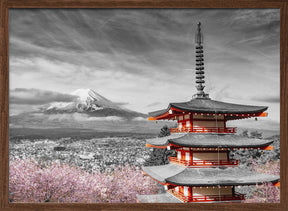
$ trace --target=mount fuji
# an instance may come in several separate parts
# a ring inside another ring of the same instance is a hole
[[[9,116],[9,127],[22,134],[26,131],[28,134],[32,134],[31,127],[38,135],[38,129],[41,136],[43,130],[47,130],[46,135],[57,133],[62,134],[62,131],[67,131],[67,134],[77,131],[82,134],[82,129],[89,131],[91,130],[95,132],[120,133],[153,133],[157,134],[161,128],[162,123],[154,124],[156,123],[147,120],[148,115],[124,108],[121,104],[110,100],[90,89],[78,89],[69,94],[65,94],[66,98],[57,98],[57,101],[51,102],[47,104],[43,104],[36,107],[34,111],[29,111]],[[57,128],[62,130],[56,131]]]
[[[73,92],[69,93],[76,98],[70,102],[54,102],[47,105],[41,109],[43,113],[48,114],[76,113],[84,113],[94,117],[100,117],[117,116],[122,117],[127,119],[131,119],[137,117],[147,117],[147,115],[127,109],[123,108],[118,104],[109,100],[91,89],[78,89]]]

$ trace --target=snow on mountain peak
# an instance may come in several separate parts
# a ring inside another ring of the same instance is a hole
[[[85,102],[88,100],[95,101],[102,101],[112,103],[112,102],[107,99],[96,92],[94,90],[90,89],[79,89],[75,90],[75,91],[71,93],[71,95],[75,95],[78,96],[80,101]]]
[[[89,93],[90,92],[94,90],[88,89],[78,89],[69,94],[74,95],[75,95],[79,97],[80,100],[85,100],[90,96]]]
[[[97,110],[105,108],[115,108],[120,109],[116,104],[91,89],[78,89],[73,92],[70,94],[78,96],[78,100],[76,107],[85,110],[90,108],[93,110]]]

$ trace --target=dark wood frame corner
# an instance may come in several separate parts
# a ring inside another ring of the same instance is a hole
[[[70,210],[109,210],[113,209],[134,210],[186,210],[189,208],[195,210],[227,210],[231,211],[236,210],[288,210],[287,195],[288,185],[287,181],[288,175],[287,131],[288,109],[287,103],[288,95],[287,85],[288,83],[288,40],[288,0],[193,0],[0,0],[0,19],[1,23],[0,30],[0,63],[1,67],[0,80],[0,106],[1,110],[0,119],[1,123],[0,132],[0,210]],[[9,94],[9,66],[8,62],[9,48],[8,20],[9,14],[9,8],[276,8],[280,9],[281,22],[280,23],[280,67],[281,71],[280,76],[280,88],[281,104],[280,108],[281,114],[280,124],[281,154],[281,178],[281,204],[275,204],[224,203],[210,204],[131,204],[77,204],[69,203],[65,204],[47,203],[9,203],[8,198],[8,169],[9,153],[8,149],[9,109],[9,104],[8,100]]]

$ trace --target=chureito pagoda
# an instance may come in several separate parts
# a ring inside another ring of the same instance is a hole
[[[137,198],[139,203],[179,203],[183,202],[187,203],[208,202],[240,202],[245,199],[245,195],[235,192],[235,186],[244,186],[260,184],[267,182],[271,182],[275,185],[279,185],[280,176],[259,173],[238,167],[238,160],[233,160],[229,158],[229,151],[236,149],[249,149],[270,150],[274,148],[271,145],[273,141],[262,139],[253,139],[235,135],[236,127],[226,127],[227,121],[258,117],[263,117],[267,116],[266,111],[268,107],[262,106],[241,105],[212,100],[204,91],[204,73],[203,36],[201,30],[201,23],[198,23],[195,40],[196,48],[196,84],[197,92],[190,101],[178,103],[170,103],[166,109],[156,111],[149,113],[149,120],[175,120],[178,124],[178,128],[170,128],[171,135],[147,140],[146,147],[161,148],[166,148],[169,150],[176,150],[176,157],[169,157],[169,165],[143,167],[143,173],[152,178],[164,186],[166,193],[154,195],[138,195]]]

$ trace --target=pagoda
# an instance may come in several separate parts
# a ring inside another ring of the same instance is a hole
[[[237,193],[234,188],[237,186],[247,186],[271,182],[275,185],[279,185],[279,176],[259,173],[238,166],[238,160],[229,159],[229,151],[237,149],[249,149],[270,150],[274,148],[271,145],[273,141],[262,139],[253,139],[241,136],[235,134],[236,128],[226,126],[227,121],[237,120],[242,119],[263,117],[267,116],[266,111],[268,107],[262,106],[255,106],[235,104],[212,100],[204,91],[205,78],[204,73],[203,36],[201,30],[201,23],[198,23],[195,40],[196,46],[196,84],[197,92],[189,102],[170,103],[166,109],[156,111],[149,113],[149,120],[173,120],[178,122],[178,128],[170,128],[171,135],[147,140],[146,147],[161,148],[171,150],[176,150],[176,157],[169,157],[169,164],[158,166],[143,167],[143,174],[149,176],[154,180],[163,185],[166,192],[161,194],[153,195],[137,195],[137,201],[143,203],[174,203],[221,202],[240,202],[245,199],[245,195]]]

